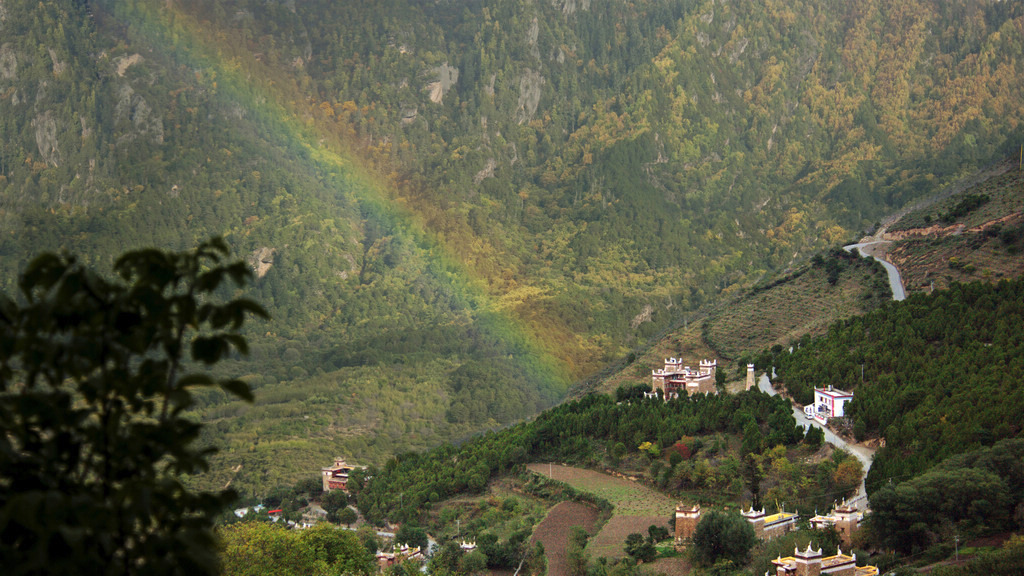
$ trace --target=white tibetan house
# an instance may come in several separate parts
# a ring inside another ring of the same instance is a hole
[[[845,405],[853,400],[854,394],[833,388],[831,385],[826,388],[815,388],[814,393],[814,412],[816,417],[827,421],[828,418],[845,416]]]

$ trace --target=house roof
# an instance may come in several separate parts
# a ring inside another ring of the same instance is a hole
[[[819,388],[815,388],[815,393],[820,393],[820,394],[834,398],[843,398],[847,397],[852,398],[854,393],[847,392],[830,387],[825,389]]]
[[[766,525],[788,520],[796,517],[796,513],[781,512],[764,517],[764,520]]]

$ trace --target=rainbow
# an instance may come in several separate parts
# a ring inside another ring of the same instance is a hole
[[[437,280],[450,288],[460,306],[471,314],[477,326],[491,339],[501,343],[536,383],[555,387],[546,391],[548,397],[563,394],[572,378],[579,376],[570,358],[581,355],[568,329],[553,318],[522,318],[513,307],[502,304],[501,297],[510,290],[509,281],[496,278],[478,270],[460,258],[457,251],[426,225],[429,219],[415,203],[401,197],[393,183],[368,167],[369,162],[359,156],[357,146],[347,140],[332,112],[311,102],[295,85],[282,85],[282,79],[241,46],[231,44],[223,32],[183,11],[171,2],[159,7],[153,2],[139,1],[130,6],[120,2],[114,3],[111,16],[127,27],[134,39],[164,53],[175,61],[204,72],[219,98],[229,99],[243,109],[290,151],[300,149],[326,173],[337,175],[339,195],[351,195],[365,211],[381,221],[390,223],[421,250]]]

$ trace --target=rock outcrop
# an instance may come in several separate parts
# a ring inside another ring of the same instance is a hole
[[[435,103],[441,103],[445,94],[451,89],[458,80],[459,70],[446,62],[438,67],[433,69],[432,72],[435,76],[436,80],[427,84],[426,89],[429,93],[430,100]]]
[[[578,9],[584,11],[588,10],[590,8],[591,0],[552,0],[552,5],[557,9],[559,9],[567,16],[574,14]]]
[[[33,119],[31,125],[35,132],[35,137],[38,150],[41,158],[47,165],[58,166],[61,160],[61,156],[57,136],[57,123],[50,110],[47,110],[42,114]]]
[[[0,79],[7,80],[15,80],[17,77],[17,58],[15,53],[8,42],[0,46]]]
[[[137,53],[129,56],[121,56],[115,59],[114,62],[116,66],[116,72],[119,77],[124,77],[130,67],[142,61],[143,57]]]
[[[276,249],[266,247],[262,247],[255,250],[247,256],[246,260],[258,278],[263,278],[272,266],[274,256]]]
[[[163,144],[164,131],[162,120],[151,108],[142,96],[136,93],[130,85],[124,83],[118,91],[118,101],[116,105],[114,114],[116,123],[128,123],[128,126],[119,137],[119,142],[126,143],[139,139],[148,140],[155,144]]]

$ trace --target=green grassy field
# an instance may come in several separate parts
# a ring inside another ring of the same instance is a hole
[[[533,464],[527,466],[531,471],[567,484],[578,490],[586,492],[607,500],[615,507],[615,514],[620,515],[640,516],[663,515],[667,518],[674,510],[675,503],[667,496],[640,483],[595,471],[559,465]]]

